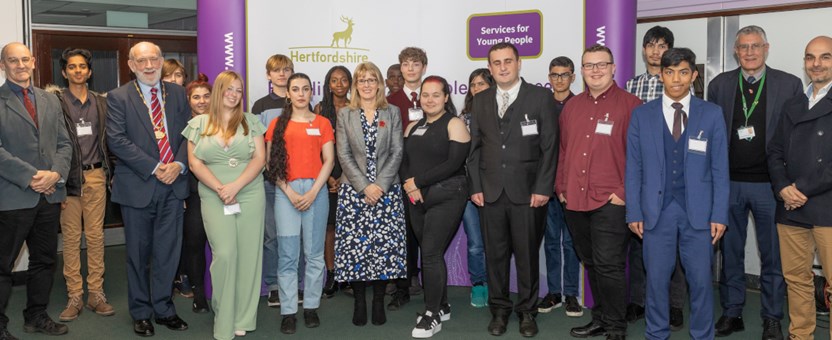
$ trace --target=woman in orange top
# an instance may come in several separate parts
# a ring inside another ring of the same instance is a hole
[[[309,102],[312,96],[311,82],[305,74],[297,73],[289,77],[287,103],[279,118],[272,121],[266,135],[269,179],[280,189],[275,192],[275,211],[278,240],[278,279],[282,318],[281,331],[285,334],[295,334],[298,293],[298,261],[302,240],[306,264],[304,284],[305,297],[303,302],[305,327],[312,328],[319,326],[320,322],[316,311],[319,306],[323,286],[324,260],[324,243],[328,213],[328,191],[324,189],[334,164],[334,133],[329,120],[309,110]]]

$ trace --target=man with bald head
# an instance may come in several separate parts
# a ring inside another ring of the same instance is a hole
[[[829,91],[832,80],[832,39],[828,36],[818,36],[810,41],[805,49],[804,60],[805,71],[811,82],[806,88],[805,92],[785,102],[781,120],[768,147],[768,165],[772,186],[777,197],[776,220],[783,274],[787,287],[790,325],[789,330],[790,339],[812,339],[816,325],[816,315],[813,276],[813,263],[816,248],[825,278],[832,278],[832,212],[829,208],[832,204],[832,149],[828,148],[832,140],[832,95]]]
[[[107,98],[107,115],[106,133],[109,150],[116,158],[111,200],[121,205],[127,249],[128,295],[129,312],[134,321],[134,332],[141,336],[153,336],[155,331],[150,319],[173,330],[186,330],[189,326],[177,316],[171,297],[173,281],[179,261],[182,239],[183,201],[188,195],[187,176],[180,176],[187,171],[187,142],[181,134],[191,115],[184,90],[180,85],[161,81],[162,53],[158,46],[149,42],[140,42],[130,49],[128,65],[137,78],[110,92]]]
[[[39,332],[51,335],[60,335],[68,332],[67,326],[55,323],[46,313],[55,272],[57,253],[57,233],[60,227],[60,204],[66,197],[65,183],[69,172],[72,149],[68,133],[63,123],[61,107],[56,96],[33,86],[31,79],[36,60],[25,45],[16,42],[5,45],[0,53],[0,67],[7,80],[0,88],[0,232],[0,319],[0,340],[16,339],[7,329],[9,321],[6,311],[12,287],[12,272],[15,261],[25,241],[29,252],[29,265],[26,273],[27,303],[24,314],[24,331],[28,333]]]

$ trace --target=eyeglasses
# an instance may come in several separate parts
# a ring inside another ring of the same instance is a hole
[[[609,62],[599,62],[597,63],[588,63],[582,64],[582,68],[585,70],[590,71],[597,67],[599,70],[603,70],[607,69],[607,67],[613,63]]]
[[[750,51],[756,52],[762,50],[765,46],[769,45],[767,43],[759,44],[760,43],[757,43],[753,44],[745,44],[737,45],[736,48],[739,51],[747,52]]]
[[[6,63],[14,65],[21,63],[25,65],[29,64],[32,60],[32,58],[30,57],[16,58],[11,58],[11,57],[6,59]]]
[[[133,59],[134,62],[140,65],[145,65],[146,63],[150,62],[151,65],[157,65],[161,62],[161,58],[159,57],[151,57],[149,58],[143,58]]]
[[[567,72],[563,73],[550,73],[548,76],[550,80],[554,80],[558,81],[563,80],[570,80],[572,73],[570,72]]]
[[[360,85],[374,85],[378,83],[378,80],[375,78],[367,78],[363,79],[358,79],[356,82]]]

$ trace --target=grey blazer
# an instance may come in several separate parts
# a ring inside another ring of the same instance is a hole
[[[361,124],[360,115],[364,113],[359,109],[352,109],[346,107],[338,111],[336,129],[337,153],[343,172],[340,182],[352,185],[355,190],[360,193],[371,183],[367,176],[367,159],[364,135]],[[379,185],[384,192],[388,191],[391,185],[399,183],[398,172],[403,154],[403,131],[399,109],[394,105],[388,105],[387,108],[377,110],[379,125],[376,146],[376,158],[377,174],[375,184]]]
[[[38,129],[20,100],[5,82],[0,88],[0,211],[7,211],[36,207],[41,195],[30,188],[31,178],[40,170],[50,170],[60,174],[62,179],[54,194],[46,196],[48,203],[59,203],[66,198],[66,190],[63,184],[68,177],[72,152],[72,146],[63,119],[62,109],[56,96],[38,88],[34,88],[38,123]]]

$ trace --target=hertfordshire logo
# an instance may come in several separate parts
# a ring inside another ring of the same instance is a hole
[[[353,27],[355,23],[352,18],[342,15],[340,15],[340,21],[346,24],[346,29],[332,33],[332,38],[329,46],[309,46],[289,47],[290,51],[290,58],[296,63],[350,63],[355,64],[368,61],[370,57],[365,53],[371,50],[364,48],[349,47],[353,39]]]

